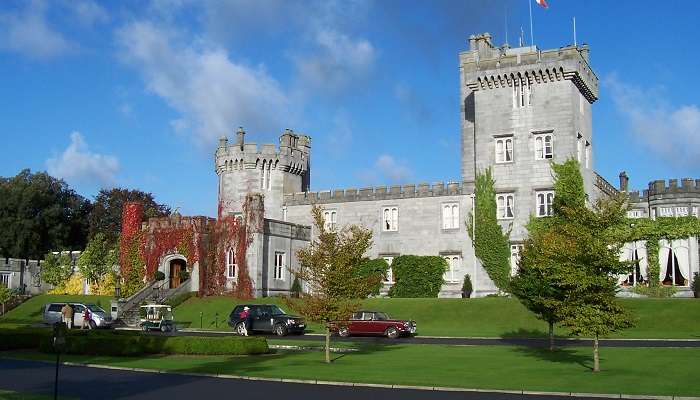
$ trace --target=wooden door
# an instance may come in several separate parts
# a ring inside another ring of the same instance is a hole
[[[178,262],[171,262],[170,267],[170,288],[172,289],[177,288],[180,284],[180,278],[181,264]]]

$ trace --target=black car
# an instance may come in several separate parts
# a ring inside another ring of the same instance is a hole
[[[269,332],[274,333],[279,336],[284,336],[290,333],[303,334],[305,330],[305,321],[300,317],[287,314],[276,305],[242,304],[235,307],[229,317],[228,323],[230,327],[234,328],[237,333],[244,334],[244,320],[239,317],[245,307],[249,307],[249,313],[251,320],[251,325],[249,329],[249,333],[256,332]]]

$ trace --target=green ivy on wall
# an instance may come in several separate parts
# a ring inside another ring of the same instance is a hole
[[[474,210],[476,217],[470,212],[467,223],[469,235],[474,242],[476,254],[489,277],[495,284],[500,291],[506,291],[508,287],[510,278],[510,245],[509,241],[510,231],[504,233],[497,219],[496,193],[494,189],[494,182],[490,167],[482,173],[477,174],[475,185],[476,204]],[[474,228],[474,221],[477,222]]]

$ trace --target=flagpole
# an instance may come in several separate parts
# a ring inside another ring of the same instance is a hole
[[[577,46],[576,28],[576,20],[574,15],[573,20],[573,27],[574,41],[574,45]]]
[[[534,46],[534,33],[533,26],[532,7],[532,0],[528,0],[529,10],[530,21],[531,39],[531,45]]]

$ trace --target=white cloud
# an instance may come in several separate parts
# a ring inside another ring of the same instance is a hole
[[[58,56],[71,51],[75,46],[58,31],[52,28],[47,20],[47,6],[45,2],[40,0],[35,0],[27,5],[25,9],[6,13],[0,13],[0,23],[3,27],[0,31],[0,49],[14,51],[33,58],[46,59]]]
[[[97,183],[103,185],[108,185],[114,183],[116,174],[119,170],[119,162],[117,158],[113,156],[100,154],[91,152],[87,144],[80,133],[76,131],[70,134],[71,142],[59,157],[49,158],[46,162],[47,168],[50,175],[70,181]]]
[[[201,41],[180,44],[176,32],[160,28],[148,22],[134,22],[117,31],[117,39],[124,61],[133,66],[140,72],[149,90],[162,98],[172,107],[181,113],[181,117],[171,122],[178,130],[189,131],[188,127],[192,127],[195,142],[201,145],[211,145],[220,135],[229,134],[239,125],[253,132],[280,130],[291,117],[290,102],[276,80],[270,77],[263,66],[252,67],[234,62],[223,48]]]
[[[309,55],[297,55],[295,59],[302,80],[316,88],[334,92],[345,88],[357,80],[366,77],[372,69],[376,58],[376,51],[374,47],[368,40],[361,38],[355,38],[330,28],[321,28],[315,32],[313,41],[317,49]]]
[[[357,173],[358,178],[367,184],[401,184],[411,180],[413,176],[411,169],[402,162],[396,160],[393,156],[386,154],[381,154],[376,160],[372,168],[362,170]]]
[[[696,105],[674,105],[669,102],[662,88],[641,89],[621,82],[616,75],[612,74],[605,79],[604,83],[611,93],[618,111],[627,118],[630,125],[630,134],[660,158],[672,164],[682,167],[700,167],[700,108]]]
[[[84,25],[89,26],[99,23],[104,23],[109,21],[109,15],[105,9],[93,1],[91,0],[72,0],[66,5],[71,8],[80,23]]]

